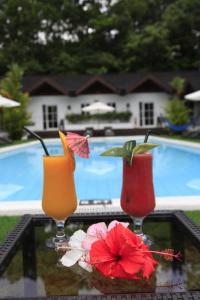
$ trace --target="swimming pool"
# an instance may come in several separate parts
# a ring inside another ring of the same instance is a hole
[[[190,148],[174,144],[162,143],[159,141],[160,146],[152,151],[154,157],[153,168],[155,192],[157,197],[178,196],[191,196],[200,195],[200,149]],[[90,148],[91,154],[89,159],[85,159],[76,157],[76,164],[75,179],[78,198],[83,200],[98,199],[111,199],[120,197],[122,177],[122,161],[120,158],[102,157],[98,155],[109,147],[116,147],[122,145],[123,140],[117,138],[109,140],[90,141]],[[43,170],[42,161],[43,151],[40,144],[30,146],[0,154],[0,201],[40,200],[42,195],[42,184]],[[55,155],[62,153],[62,149],[59,141],[55,142],[51,142],[47,144],[50,154]]]

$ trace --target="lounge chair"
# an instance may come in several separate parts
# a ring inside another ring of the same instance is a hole
[[[200,130],[197,130],[193,131],[187,132],[187,136],[186,133],[182,136],[191,138],[200,137]]]
[[[169,127],[172,130],[178,133],[182,133],[183,132],[188,131],[188,129],[192,126],[194,127],[196,123],[196,119],[197,118],[193,117],[189,120],[190,121],[186,123],[181,125],[176,125],[171,122],[171,121],[164,117],[163,117],[159,120],[162,120],[162,123],[166,125],[165,126]]]
[[[2,136],[0,136],[0,144],[7,144],[11,143],[11,140],[9,138]]]
[[[113,127],[105,127],[104,130],[104,135],[107,136],[114,136],[114,132],[112,128]]]

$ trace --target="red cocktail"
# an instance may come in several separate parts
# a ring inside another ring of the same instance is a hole
[[[127,163],[126,159],[123,159],[123,181],[121,197],[121,206],[124,211],[134,219],[135,228],[135,232],[141,236],[145,242],[145,243],[150,244],[146,237],[142,231],[142,222],[144,217],[155,209],[155,198],[153,185],[152,166],[152,155],[148,153],[143,154],[138,154],[134,155],[131,165]]]

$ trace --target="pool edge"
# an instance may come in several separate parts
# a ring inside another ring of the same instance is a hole
[[[156,206],[155,210],[200,210],[200,196],[177,196],[173,197],[156,197]],[[0,215],[15,215],[32,214],[43,213],[41,205],[41,200],[30,201],[16,201],[15,202],[3,201],[0,202]],[[120,199],[112,199],[112,204],[102,205],[86,205],[78,206],[77,212],[112,212],[121,210],[120,203]]]

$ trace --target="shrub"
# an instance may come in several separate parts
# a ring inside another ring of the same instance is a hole
[[[128,111],[129,112],[113,112],[97,114],[89,115],[91,114],[74,114],[66,115],[66,119],[71,123],[75,124],[76,123],[83,122],[87,122],[91,120],[105,121],[109,122],[118,121],[123,122],[127,122],[129,121],[132,114],[132,113]]]
[[[3,120],[5,129],[9,134],[10,139],[20,139],[23,135],[23,127],[31,123],[30,115],[27,111],[27,107],[29,99],[29,94],[22,92],[21,82],[23,75],[23,71],[17,64],[13,64],[8,72],[5,76],[1,81],[0,86],[0,91],[2,95],[6,97],[14,100],[19,102],[20,106],[13,108],[4,108],[3,115]]]
[[[188,123],[190,116],[190,109],[188,109],[183,100],[175,99],[173,99],[168,102],[165,110],[166,112],[166,116],[169,121],[175,125],[182,125]]]

